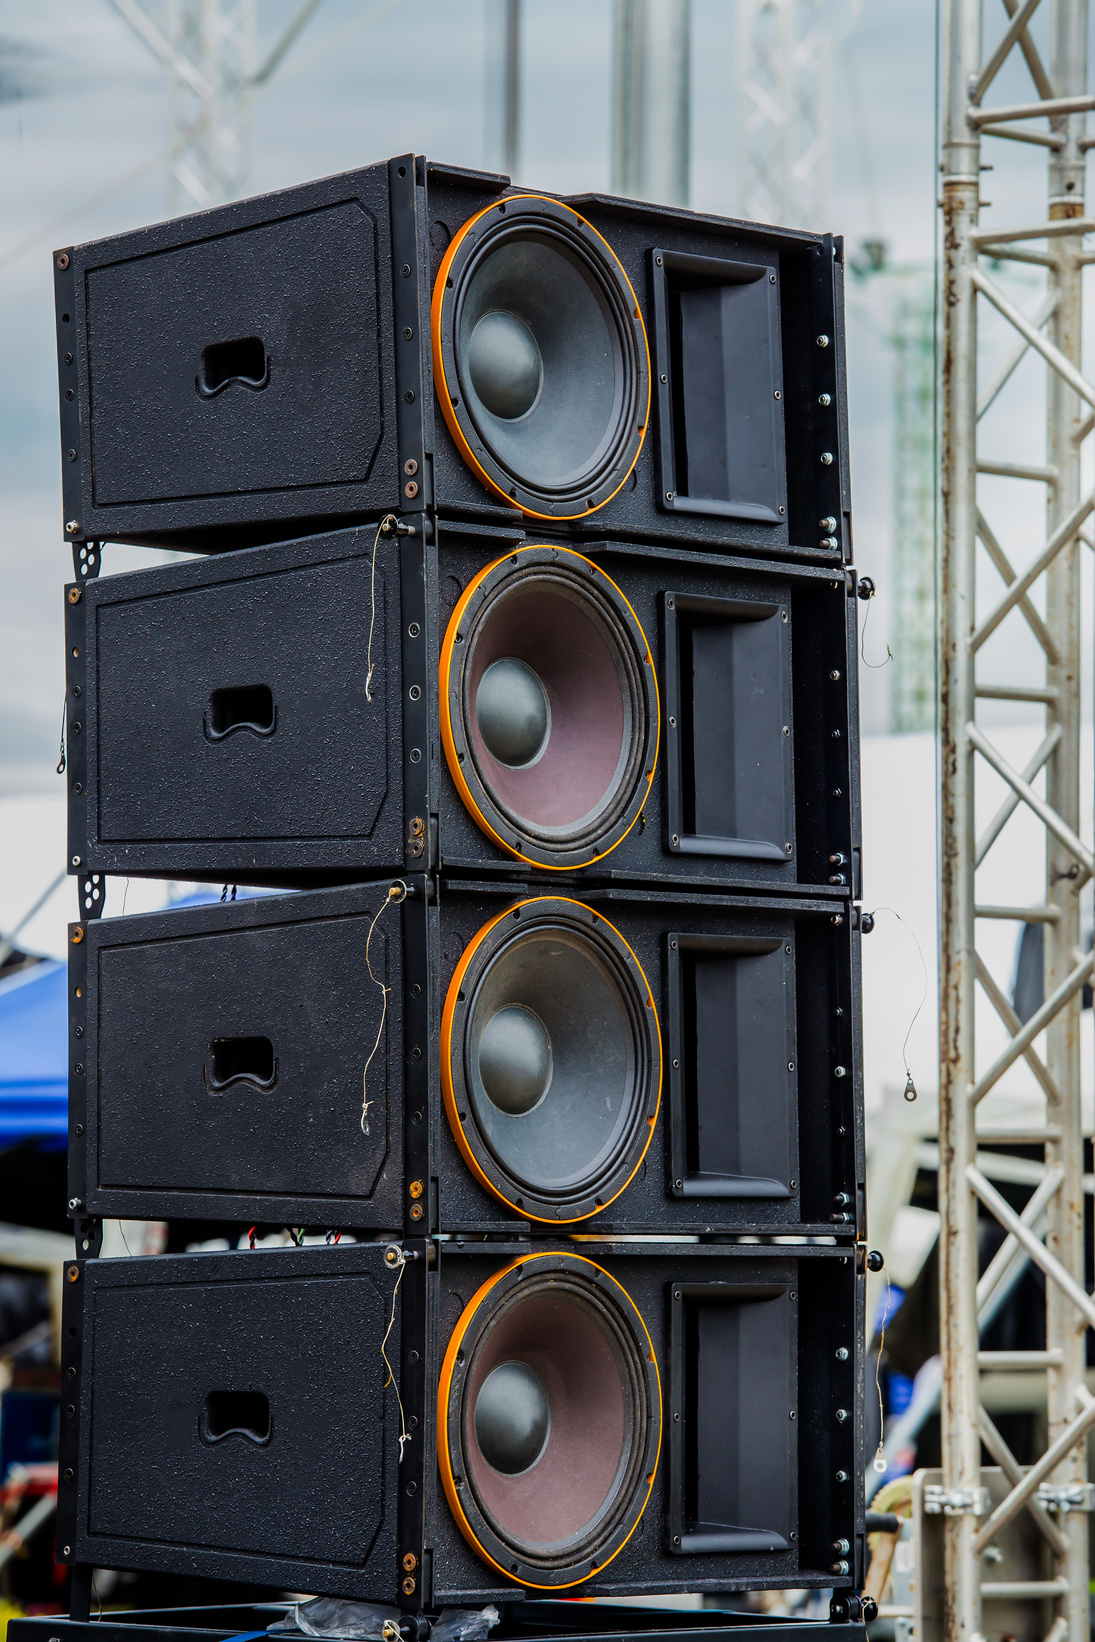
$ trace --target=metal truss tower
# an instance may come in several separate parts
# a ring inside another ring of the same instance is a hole
[[[173,215],[234,199],[246,192],[250,166],[251,101],[255,80],[255,0],[168,0],[163,29],[137,0],[110,0],[113,6],[169,72],[170,155],[169,209]],[[303,7],[300,20],[292,26],[293,37],[315,5]]]
[[[1095,505],[1081,478],[1081,451],[1094,427],[1095,388],[1081,373],[1082,269],[1095,255],[1084,250],[1084,235],[1095,230],[1084,208],[1085,112],[1095,107],[1087,82],[1088,0],[1044,0],[1044,49],[1029,28],[1040,0],[1004,0],[1003,13],[983,0],[942,0],[941,19],[941,525],[940,652],[942,932],[940,1170],[943,1485],[936,1503],[945,1515],[945,1632],[948,1642],[974,1642],[985,1633],[981,1604],[992,1589],[983,1557],[1006,1522],[1025,1510],[1047,1546],[1048,1576],[1020,1593],[1048,1604],[1051,1642],[1086,1642],[1089,1626],[1086,1434],[1095,1424],[1095,1401],[1084,1384],[1086,1330],[1095,1325],[1095,1304],[1085,1290],[1079,1036],[1081,992],[1095,961],[1081,950],[1079,893],[1095,869],[1091,846],[1080,838],[1080,531]],[[1046,1350],[990,1355],[995,1368],[1037,1368],[1047,1379],[1048,1447],[1024,1472],[980,1403],[979,1324],[1010,1265],[1025,1255],[1046,1275]],[[1044,1148],[1044,1176],[1019,1216],[978,1168],[979,1104],[1008,1068],[1024,1057],[1045,1099],[1045,1121],[1019,1138]],[[1044,923],[1044,1004],[1023,1026],[978,952],[977,929],[990,917]],[[1039,905],[1015,907],[982,904],[976,872],[1020,804],[1039,822],[1045,845],[1045,888]],[[985,699],[1031,702],[1045,715],[1042,744],[1023,771],[1010,766],[976,719]],[[979,509],[982,474],[1045,491],[1045,526],[1018,551],[1017,509]],[[1011,394],[1014,423],[1027,429],[1027,463],[998,460],[983,446],[978,420],[1000,393]],[[1030,202],[1026,220],[1009,227],[980,227],[982,150],[991,141],[996,185]],[[1021,262],[1040,271],[1045,292],[1032,315],[1011,298],[990,263]],[[1009,331],[1013,351],[992,376],[978,373],[978,327],[991,312]],[[985,1065],[975,1054],[975,996],[979,989],[1004,1026],[1006,1045]],[[1027,685],[999,677],[1017,648],[1002,639],[1025,623],[1039,656],[1037,681]],[[975,804],[975,769],[989,765],[1010,791],[991,819]],[[1008,1234],[999,1252],[978,1279],[978,1205]],[[1010,1493],[989,1515],[980,1470],[982,1442],[1009,1480]],[[991,95],[1004,64],[1025,82],[1014,102]],[[1012,161],[1040,146],[1047,160],[1045,204],[1036,170]],[[1035,363],[1044,382],[1044,408],[1028,377]]]
[[[935,720],[936,621],[935,616],[935,391],[934,302],[930,269],[898,270],[893,277],[890,331],[894,376],[892,587],[892,630],[896,636],[890,673],[890,729],[898,734],[932,730]]]
[[[829,41],[819,23],[819,0],[738,0],[738,97],[741,213],[745,218],[808,227],[822,227],[828,207],[829,105]]]

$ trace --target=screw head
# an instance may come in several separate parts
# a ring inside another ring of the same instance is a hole
[[[76,867],[79,867],[82,863],[82,858],[78,855],[74,855],[71,859],[71,864]]]
[[[75,586],[70,588],[67,596],[69,604],[74,606],[80,602],[81,596],[81,591],[79,587]]]
[[[410,1182],[409,1193],[412,1199],[418,1199],[422,1197],[424,1193],[424,1183],[420,1178]]]
[[[821,453],[820,461],[822,465],[827,466],[832,465],[833,460],[833,456],[831,452],[826,451]]]
[[[848,1360],[849,1355],[848,1348],[841,1346],[836,1349],[835,1354],[836,1360],[843,1362]]]
[[[841,674],[839,670],[835,669],[832,669],[829,674],[830,681],[836,682],[840,680]]]
[[[816,342],[818,347],[823,349],[828,347],[830,340],[828,335],[822,334],[817,337]]]
[[[402,1559],[402,1565],[405,1572],[413,1572],[417,1566],[417,1556],[413,1553],[407,1552]]]
[[[73,535],[77,534],[80,528],[79,522],[73,519],[66,522],[65,529],[68,534]]]
[[[75,1265],[70,1265],[67,1269],[66,1277],[69,1282],[74,1283],[79,1280],[80,1272],[79,1267]]]

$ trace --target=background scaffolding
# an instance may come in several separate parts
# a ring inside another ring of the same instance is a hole
[[[992,1634],[992,1549],[1004,1525],[1026,1512],[1047,1547],[1048,1576],[1005,1593],[1045,1605],[1049,1627],[1033,1623],[1028,1634],[1083,1642],[1089,1630],[1086,1434],[1095,1424],[1095,1400],[1085,1386],[1085,1342],[1095,1311],[1085,1286],[1080,1045],[1081,994],[1094,963],[1081,944],[1080,894],[1095,868],[1090,844],[1079,837],[1081,708],[1081,533],[1095,502],[1081,471],[1095,391],[1081,371],[1084,245],[1095,225],[1084,217],[1085,112],[1095,106],[1087,90],[1088,0],[1004,0],[1003,11],[980,0],[942,0],[941,77],[943,241],[940,268],[941,546],[940,651],[942,929],[940,1171],[941,1242],[942,1484],[925,1503],[943,1516],[945,1541],[944,1630],[950,1640]],[[1043,1149],[1045,1172],[1021,1214],[986,1178],[977,1146],[998,1138],[978,1119],[979,1102],[1023,1058],[1044,1097],[1044,1122],[1007,1138]],[[1047,1381],[1048,1441],[1042,1456],[1024,1471],[981,1404],[980,1372],[989,1367],[1043,1370]],[[978,891],[978,872],[1019,808],[1033,816],[1045,841],[1045,890],[1034,906],[987,905]],[[978,950],[978,931],[990,919],[1043,924],[1043,1001],[1024,1025]],[[1046,1278],[1046,1350],[987,1354],[979,1351],[979,1330],[1018,1259],[1034,1262]],[[1031,704],[1044,717],[1042,743],[1023,770],[1002,758],[977,711],[992,700]],[[1021,204],[1015,225],[982,227],[980,185],[987,150],[995,195]],[[979,1277],[979,1212],[998,1221],[1006,1240]],[[981,1005],[991,1007],[1003,1032],[994,1053],[977,1055],[975,1030]],[[991,1510],[981,1471],[982,1443],[1007,1478],[1007,1494]],[[1008,279],[1015,260],[1041,272],[1033,303]],[[1009,333],[995,369],[978,371],[981,342]],[[1006,796],[993,813],[984,803],[986,766]],[[1009,426],[1023,460],[1003,460],[996,439]],[[1015,682],[1030,651],[1039,659],[1029,683]],[[1011,394],[1010,424],[988,413]],[[1046,497],[1035,512],[1023,499],[1033,486]],[[1010,542],[1026,537],[1021,558]]]

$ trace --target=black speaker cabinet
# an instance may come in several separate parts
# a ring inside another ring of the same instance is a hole
[[[58,1547],[62,1562],[233,1579],[422,1608],[542,1595],[617,1595],[780,1586],[858,1588],[863,1575],[862,1283],[851,1248],[576,1241],[545,1244],[422,1242],[80,1261],[66,1267]]]
[[[541,524],[577,538],[615,536],[812,559],[838,567],[850,554],[844,394],[842,242],[831,236],[766,227],[594,195],[565,199],[513,189],[506,177],[462,171],[409,156],[55,253],[65,531],[75,544],[114,540],[211,548],[275,540],[389,511]]]
[[[582,550],[452,523],[434,527],[419,513],[409,536],[368,526],[71,585],[67,592],[70,859],[73,871],[294,886],[421,870],[557,876],[580,868],[592,877],[809,892],[843,902],[858,893],[859,844],[855,595],[853,572],[660,552],[637,543],[590,543]]]
[[[851,1238],[864,1223],[858,994],[858,932],[827,902],[550,887],[547,893],[446,879],[407,878],[392,889],[389,882],[103,920],[71,928],[70,1193],[92,1215],[407,1231],[506,1231],[580,1224],[580,1229],[685,1233],[802,1231]]]

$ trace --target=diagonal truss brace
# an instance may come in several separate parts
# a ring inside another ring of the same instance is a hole
[[[1083,843],[1052,807],[1036,794],[1030,784],[1009,765],[992,746],[973,722],[967,725],[967,737],[972,745],[1033,812],[1046,828],[1073,857],[1080,867],[1082,876],[1076,879],[1074,886],[1078,890],[1095,872],[1095,858]]]

